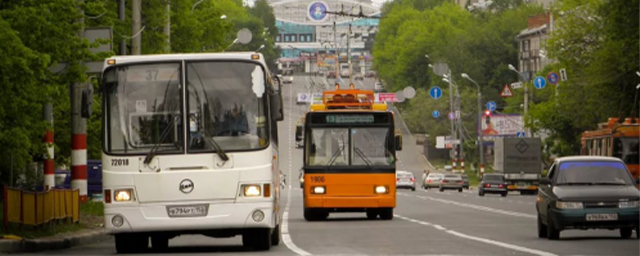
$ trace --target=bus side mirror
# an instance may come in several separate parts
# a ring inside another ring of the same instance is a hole
[[[284,119],[283,106],[283,102],[281,92],[281,86],[280,79],[276,77],[274,93],[270,93],[270,110],[272,117],[275,121],[283,121]]]
[[[89,89],[84,89],[82,90],[81,101],[81,117],[84,118],[88,118],[91,116],[92,110],[92,106],[93,98],[92,91]]]
[[[395,138],[395,147],[396,151],[401,151],[402,149],[402,136],[400,135],[396,135]]]
[[[546,177],[543,177],[539,179],[539,184],[542,185],[550,185],[551,183],[550,179]]]

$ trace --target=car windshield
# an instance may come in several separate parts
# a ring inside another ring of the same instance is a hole
[[[628,170],[625,164],[620,162],[606,161],[573,161],[571,162],[564,162],[560,164],[557,175],[555,175],[555,179],[556,185],[632,185],[633,183]]]
[[[398,173],[397,176],[399,178],[404,178],[404,179],[408,178],[412,178],[414,176],[410,173]]]
[[[428,177],[429,179],[433,179],[438,180],[436,179],[440,179],[444,176],[441,174],[432,174],[428,175]]]
[[[482,179],[484,181],[503,181],[504,179],[504,177],[500,175],[484,175]]]

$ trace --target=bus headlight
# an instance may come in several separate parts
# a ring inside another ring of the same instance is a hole
[[[115,190],[115,194],[114,199],[116,202],[131,201],[132,199],[133,190],[131,189],[123,189],[121,190]]]
[[[315,186],[317,187],[313,187],[312,190],[313,194],[325,194],[326,190],[324,186]]]
[[[376,186],[375,189],[375,193],[378,194],[385,194],[389,192],[387,187],[385,186]]]
[[[244,196],[249,197],[254,197],[261,196],[261,189],[260,185],[255,185],[251,184],[253,185],[243,185],[243,192]]]

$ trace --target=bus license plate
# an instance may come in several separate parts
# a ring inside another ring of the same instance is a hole
[[[589,221],[614,221],[618,219],[618,218],[617,214],[613,213],[608,213],[610,214],[587,214],[586,216],[586,220]]]
[[[190,205],[186,206],[167,206],[167,210],[169,217],[197,217],[206,216],[208,211],[208,205]]]

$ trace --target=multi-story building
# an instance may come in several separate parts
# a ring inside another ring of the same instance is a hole
[[[519,63],[518,68],[520,72],[524,74],[526,79],[528,80],[532,79],[535,74],[540,71],[552,61],[547,58],[544,50],[546,46],[546,42],[549,36],[550,22],[550,17],[547,13],[542,15],[533,16],[528,18],[528,27],[520,32],[517,36],[516,39],[518,43],[519,58]]]
[[[378,30],[380,12],[380,8],[370,0],[271,0],[269,2],[274,11],[279,34],[276,38],[276,44],[283,50],[279,63],[289,66],[299,66],[299,71],[308,72],[314,72],[320,70],[335,70],[336,56],[340,56],[340,63],[347,63],[347,43],[350,49],[353,71],[358,72],[364,72],[369,65],[370,67],[372,42]],[[362,14],[368,18],[361,18],[331,14],[324,11],[333,12],[342,12],[355,15]]]

